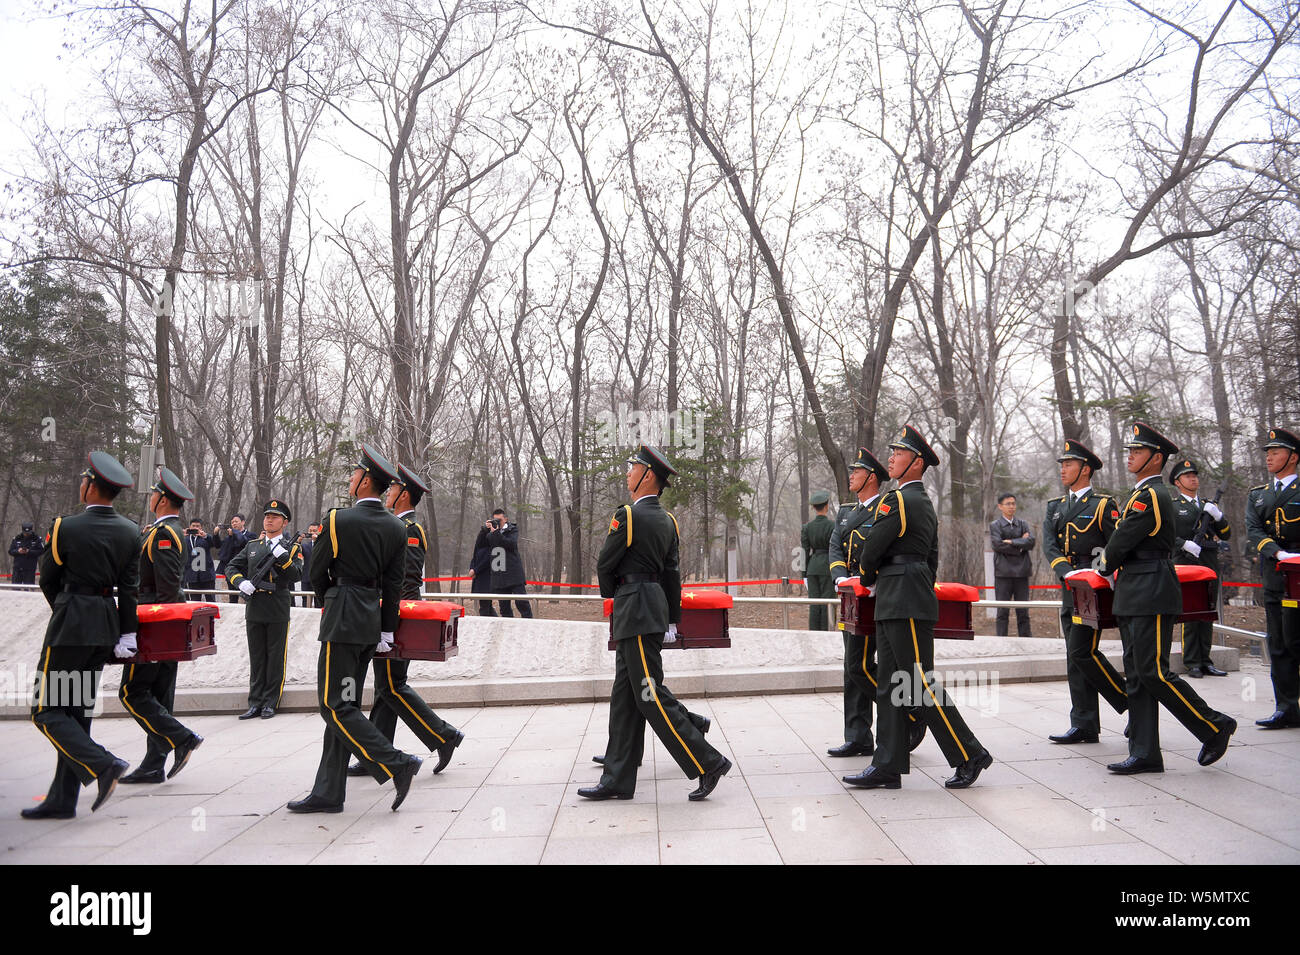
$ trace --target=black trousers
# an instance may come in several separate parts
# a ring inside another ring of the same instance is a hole
[[[877,695],[876,662],[877,651],[875,635],[856,635],[846,630],[844,634],[844,741],[870,747],[874,745],[872,733],[873,707]]]
[[[836,594],[831,577],[827,575],[816,575],[810,574],[807,578],[807,589],[809,598],[834,598]],[[809,605],[809,630],[816,631],[825,631],[830,629],[829,620],[830,607],[826,605]]]
[[[383,784],[410,758],[397,749],[363,713],[360,704],[368,668],[374,652],[374,644],[325,643],[321,644],[318,662],[318,692],[319,710],[325,723],[321,758],[311,794],[332,804],[342,804],[345,800],[349,754],[354,755],[375,780]]]
[[[879,722],[873,764],[885,772],[903,774],[910,772],[908,737],[908,711],[915,707],[952,767],[983,754],[984,749],[969,729],[944,689],[934,680],[934,621],[903,619],[877,621],[878,665],[877,669]]]
[[[91,738],[90,732],[100,674],[112,651],[110,646],[45,647],[38,662],[38,673],[31,715],[32,721],[57,751],[56,770],[46,797],[46,805],[57,810],[75,811],[80,786],[89,785],[111,766],[115,756]]]
[[[1271,678],[1275,697],[1276,709],[1294,716],[1300,716],[1300,608],[1282,606],[1282,593],[1265,590],[1264,598]]]
[[[1124,664],[1130,719],[1129,755],[1161,762],[1159,734],[1159,706],[1163,706],[1203,744],[1225,729],[1229,718],[1208,706],[1184,680],[1170,673],[1169,662],[1175,615],[1117,617],[1124,648]]]
[[[282,623],[260,623],[246,622],[246,626],[250,665],[250,688],[248,700],[250,706],[278,708],[282,694],[287,664],[287,646],[289,625],[287,621]]]
[[[1067,654],[1067,682],[1071,699],[1070,726],[1092,734],[1100,733],[1099,695],[1118,713],[1124,713],[1128,707],[1124,676],[1118,673],[1098,648],[1101,632],[1085,625],[1073,623],[1072,611],[1062,610],[1061,623],[1065,635]]]
[[[663,684],[661,656],[663,634],[644,634],[618,641],[616,645],[616,670],[610,700],[609,737],[601,785],[620,792],[633,793],[644,749],[645,727],[648,723],[686,776],[696,778],[720,765],[724,757],[710,745],[688,711]]]
[[[147,736],[146,754],[137,769],[147,772],[162,770],[167,756],[178,744],[189,741],[195,734],[172,715],[178,667],[175,661],[166,662],[126,665],[119,691],[119,700]]]
[[[391,742],[394,738],[397,721],[399,717],[415,734],[428,750],[432,751],[458,734],[458,729],[439,717],[406,681],[410,660],[373,659],[375,696],[369,718],[376,728]]]
[[[514,603],[521,617],[532,618],[533,614],[530,602],[526,600],[515,600]],[[498,616],[492,605],[492,600],[480,600],[480,615],[493,616]],[[501,617],[515,617],[510,607],[511,600],[503,599],[498,601]],[[514,594],[526,594],[526,586],[521,584],[513,587],[502,588],[496,592]]]
[[[1000,601],[1009,600],[1027,601],[1029,594],[1028,577],[999,577],[995,578],[995,599]],[[1032,637],[1029,611],[1027,608],[1016,608],[1017,632],[1018,637]],[[1000,606],[996,611],[996,636],[1008,636],[1010,608]]]

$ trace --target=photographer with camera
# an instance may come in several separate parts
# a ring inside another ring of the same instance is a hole
[[[244,548],[252,537],[245,530],[245,520],[244,515],[237,513],[230,520],[229,525],[216,525],[215,542],[219,548],[216,574],[227,576],[227,588],[233,590],[228,579],[227,566]],[[229,598],[229,602],[238,603],[238,595],[234,595]],[[225,534],[221,533],[223,529],[227,530]]]
[[[183,586],[186,591],[197,591],[187,595],[190,599],[201,602],[216,599],[211,595],[199,591],[216,591],[215,570],[212,551],[217,545],[213,538],[206,534],[202,519],[194,518],[189,522],[184,543]]]
[[[499,507],[484,524],[475,545],[473,573],[475,589],[479,590],[480,581],[490,574],[489,592],[501,594],[525,594],[525,576],[521,557],[518,550],[518,526],[507,521],[505,511]],[[521,617],[529,618],[533,616],[530,602],[526,600],[514,600]],[[513,617],[509,599],[500,599],[500,616]],[[497,617],[489,601],[481,601],[481,614]],[[485,556],[486,568],[480,571]]]

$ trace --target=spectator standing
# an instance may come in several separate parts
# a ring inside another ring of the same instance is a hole
[[[479,529],[470,561],[471,593],[484,593],[492,591],[492,576],[491,572],[492,556],[491,547],[486,543],[490,527],[490,521]],[[491,600],[479,600],[479,615],[497,616]]]
[[[13,558],[11,584],[35,584],[35,577],[39,555],[44,549],[44,543],[40,537],[34,533],[34,523],[25,521],[21,526],[21,532],[11,542],[8,552]]]
[[[224,535],[219,535],[217,541],[219,547],[216,574],[225,575],[227,566],[244,548],[251,538],[244,528],[245,519],[243,514],[236,514],[230,520],[228,533]],[[230,603],[237,603],[239,598],[237,594],[229,598]]]
[[[1016,499],[1014,494],[1004,493],[998,497],[998,506],[1002,514],[989,525],[990,541],[994,556],[995,596],[998,601],[1013,600],[1028,601],[1028,585],[1032,570],[1032,559],[1030,554],[1035,542],[1028,523],[1016,517]],[[1017,632],[1020,637],[1032,637],[1028,608],[1016,608]],[[1008,636],[1010,608],[998,607],[996,618],[996,635]]]
[[[195,518],[189,522],[185,540],[185,562],[183,568],[183,586],[186,590],[203,591],[216,591],[215,566],[211,551],[217,546],[213,538],[205,533],[205,526],[202,520]],[[188,596],[197,601],[206,601],[214,598],[202,593],[195,593]]]
[[[491,584],[492,592],[502,594],[525,594],[525,574],[518,548],[518,525],[507,522],[505,511],[498,507],[484,526],[487,531],[486,542],[490,552]],[[521,617],[529,618],[533,616],[529,600],[514,600]],[[509,600],[501,599],[499,603],[501,616],[514,617]]]

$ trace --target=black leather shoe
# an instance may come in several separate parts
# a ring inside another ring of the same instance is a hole
[[[598,756],[593,756],[592,761],[603,766],[606,760],[606,755],[600,755]]]
[[[992,765],[993,757],[985,750],[981,755],[968,759],[957,766],[954,776],[944,782],[947,789],[962,789],[967,788],[975,782],[982,771]]]
[[[598,801],[612,799],[628,800],[633,798],[633,793],[623,793],[606,787],[602,784],[598,784],[593,787],[581,788],[577,790],[578,795],[585,798]]]
[[[245,720],[258,717],[262,713],[262,708],[258,706],[251,706],[237,718],[241,720]]]
[[[119,784],[158,784],[163,783],[166,777],[165,773],[162,769],[150,771],[139,769],[120,777]]]
[[[345,806],[341,803],[329,803],[320,798],[312,795],[303,799],[289,802],[286,808],[292,813],[341,813]]]
[[[21,810],[20,815],[23,819],[33,820],[50,819],[68,819],[75,818],[75,810],[60,810],[42,804]]]
[[[1256,725],[1268,730],[1300,727],[1300,717],[1278,709],[1268,718],[1256,721]]]
[[[173,765],[166,778],[171,779],[184,768],[193,753],[203,743],[204,738],[196,734],[192,734],[192,739],[175,747],[173,754]]]
[[[711,719],[707,717],[701,717],[702,725],[698,727],[702,734],[708,734],[711,728]]]
[[[908,740],[909,752],[914,751],[924,739],[926,734],[926,724],[922,719],[909,722],[908,733]]]
[[[864,745],[854,742],[846,742],[838,746],[827,750],[828,755],[835,757],[843,757],[868,756],[874,754],[874,745]]]
[[[901,776],[895,773],[891,773],[881,770],[874,766],[868,766],[864,771],[858,774],[842,776],[842,780],[846,783],[855,787],[867,789],[882,788],[896,790],[901,788]]]
[[[1223,756],[1227,749],[1232,735],[1238,727],[1237,721],[1227,717],[1226,723],[1219,727],[1219,732],[1210,740],[1204,744],[1197,758],[1198,763],[1202,766],[1209,766]]]
[[[347,769],[347,775],[353,777],[357,777],[369,775],[367,771],[359,762],[354,760],[349,765]]]
[[[275,708],[268,706],[261,708],[260,715],[260,719],[269,719],[275,716]]]
[[[1162,761],[1145,759],[1131,756],[1121,762],[1107,765],[1107,769],[1116,775],[1130,775],[1142,773],[1163,773],[1164,769]]]
[[[455,750],[464,740],[464,734],[457,730],[454,737],[448,738],[446,742],[435,748],[438,756],[438,761],[432,771],[435,775],[440,773],[448,764]]]
[[[1089,733],[1077,727],[1071,727],[1066,733],[1057,735],[1049,735],[1049,740],[1055,743],[1065,745],[1093,743],[1099,743],[1099,733]]]
[[[1208,676],[1220,677],[1224,677],[1228,676],[1227,671],[1220,669],[1212,664],[1208,664],[1202,668],[1204,673]]]
[[[94,813],[111,795],[115,789],[122,775],[126,774],[129,764],[123,759],[114,759],[113,763],[104,771],[100,773],[97,779],[98,787],[98,794],[91,808]]]
[[[1197,666],[1189,668],[1187,672],[1188,677],[1199,679],[1203,677],[1204,675],[1201,668]]]
[[[391,808],[393,812],[397,810],[406,797],[412,780],[418,772],[423,762],[421,758],[414,756],[409,756],[407,762],[394,774],[393,779],[396,795]]]
[[[722,776],[726,775],[732,767],[732,763],[726,757],[722,757],[722,762],[712,770],[705,773],[699,778],[699,787],[688,795],[689,801],[700,801],[706,798],[716,787]]]

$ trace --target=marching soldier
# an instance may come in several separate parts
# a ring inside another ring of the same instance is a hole
[[[1300,554],[1300,485],[1297,481],[1297,464],[1300,459],[1300,440],[1294,432],[1281,428],[1272,428],[1263,449],[1266,453],[1266,465],[1271,477],[1269,483],[1251,489],[1248,496],[1246,519],[1249,546],[1259,555],[1272,681],[1275,698],[1275,711],[1270,717],[1255,721],[1263,729],[1300,728],[1300,611],[1293,600],[1284,600],[1285,581],[1275,562]]]
[[[684,773],[699,780],[699,787],[687,796],[692,802],[706,798],[733,764],[706,741],[702,731],[663,683],[661,652],[665,638],[674,639],[681,612],[678,528],[674,517],[661,506],[658,497],[675,471],[659,450],[643,445],[628,462],[627,487],[633,503],[616,510],[598,561],[598,575],[602,596],[613,597],[612,632],[617,646],[615,676],[610,699],[610,736],[598,785],[577,790],[579,795],[594,800],[633,798],[643,746],[647,721]]]
[[[352,507],[330,509],[311,566],[312,587],[324,608],[320,629],[321,650],[318,661],[318,694],[325,727],[321,759],[311,793],[303,799],[289,802],[287,808],[294,813],[337,813],[343,811],[349,752],[358,757],[376,782],[394,781],[394,811],[402,804],[423,760],[397,750],[359,708],[367,672],[374,651],[390,651],[397,622],[407,558],[407,532],[404,523],[385,509],[381,497],[398,477],[395,468],[370,445],[364,444],[349,481],[348,494],[356,500]]]
[[[1048,502],[1042,532],[1043,549],[1052,569],[1062,583],[1061,631],[1065,635],[1067,654],[1067,681],[1071,698],[1070,727],[1065,733],[1048,737],[1054,744],[1098,743],[1100,731],[1098,695],[1120,714],[1129,708],[1123,678],[1098,649],[1101,631],[1075,621],[1072,591],[1063,581],[1072,570],[1092,568],[1099,560],[1120,516],[1114,499],[1092,488],[1092,478],[1104,466],[1100,458],[1081,442],[1069,438],[1059,459],[1060,479],[1068,493]]]
[[[810,495],[809,502],[815,512],[815,517],[801,527],[801,546],[803,555],[804,581],[809,598],[830,598],[835,596],[830,576],[828,551],[830,538],[835,527],[827,517],[829,494],[825,491],[818,491]],[[825,605],[810,604],[809,609],[809,630],[824,631],[829,629],[829,608]]]
[[[135,483],[130,474],[113,456],[97,450],[89,455],[89,466],[81,475],[79,499],[85,506],[83,513],[54,519],[40,564],[40,587],[52,609],[41,652],[31,719],[58,751],[57,768],[44,802],[21,811],[23,819],[73,819],[80,786],[96,783],[98,792],[91,811],[100,808],[129,766],[89,737],[99,673],[113,654],[132,655],[136,645],[139,531],[135,524],[115,512],[112,503],[121,490]]]
[[[146,756],[134,771],[122,777],[120,782],[126,784],[156,784],[176,775],[203,741],[202,737],[179,722],[173,714],[178,665],[175,661],[126,664],[118,699],[147,735]],[[182,525],[179,515],[182,506],[194,496],[174,472],[164,466],[150,494],[150,510],[157,519],[145,531],[139,555],[139,605],[185,602],[182,590],[183,569],[186,550],[182,542]],[[166,757],[169,752],[175,753],[171,770],[164,776]]]
[[[907,707],[917,703],[926,724],[956,773],[944,783],[947,788],[968,788],[994,760],[975,738],[942,687],[934,682],[934,625],[939,616],[935,588],[938,559],[937,516],[921,481],[925,470],[940,465],[938,456],[915,428],[907,424],[891,446],[887,474],[898,481],[898,488],[881,496],[858,558],[863,584],[876,587],[875,615],[879,656],[877,675],[880,725],[872,765],[860,774],[842,777],[847,784],[863,788],[901,788],[901,775],[909,772]]]
[[[286,669],[293,586],[302,576],[301,545],[290,540],[283,530],[291,519],[291,510],[283,500],[273,499],[264,507],[263,536],[248,541],[226,566],[227,586],[241,592],[246,598],[245,616],[250,665],[249,707],[238,719],[273,718],[282,696]]]
[[[13,559],[11,583],[30,585],[35,584],[35,575],[40,555],[44,549],[44,544],[34,532],[34,524],[30,522],[22,522],[21,531],[11,542],[8,552]]]
[[[394,739],[396,724],[399,716],[429,750],[438,754],[438,762],[432,772],[437,775],[446,767],[454,751],[464,739],[463,733],[439,717],[407,682],[409,661],[377,658],[373,662],[375,697],[369,719],[390,742]],[[401,596],[403,600],[421,600],[427,545],[425,530],[416,517],[415,507],[430,489],[415,473],[403,465],[398,465],[398,482],[389,487],[386,504],[406,526],[406,564]],[[358,760],[348,766],[349,776],[367,775],[367,771]]]
[[[1127,469],[1137,480],[1104,552],[1099,573],[1115,575],[1113,608],[1121,633],[1130,721],[1129,758],[1106,768],[1119,775],[1164,772],[1159,740],[1159,704],[1163,706],[1203,743],[1197,761],[1205,767],[1224,755],[1237,721],[1210,708],[1184,681],[1169,672],[1169,662],[1173,623],[1182,610],[1181,590],[1173,563],[1175,533],[1173,501],[1160,476],[1166,461],[1178,447],[1145,422],[1134,423],[1128,444]]]
[[[1175,564],[1208,566],[1219,574],[1219,541],[1228,541],[1231,531],[1230,526],[1217,504],[1199,499],[1199,475],[1195,464],[1189,459],[1184,459],[1175,464],[1171,472],[1171,481],[1180,493],[1175,500]],[[1183,661],[1190,677],[1227,676],[1227,672],[1214,666],[1211,661],[1213,625],[1210,621],[1183,622]],[[1220,590],[1219,580],[1210,581],[1210,604],[1217,606]],[[1203,543],[1195,540],[1203,522],[1203,514],[1208,516],[1211,522]]]

